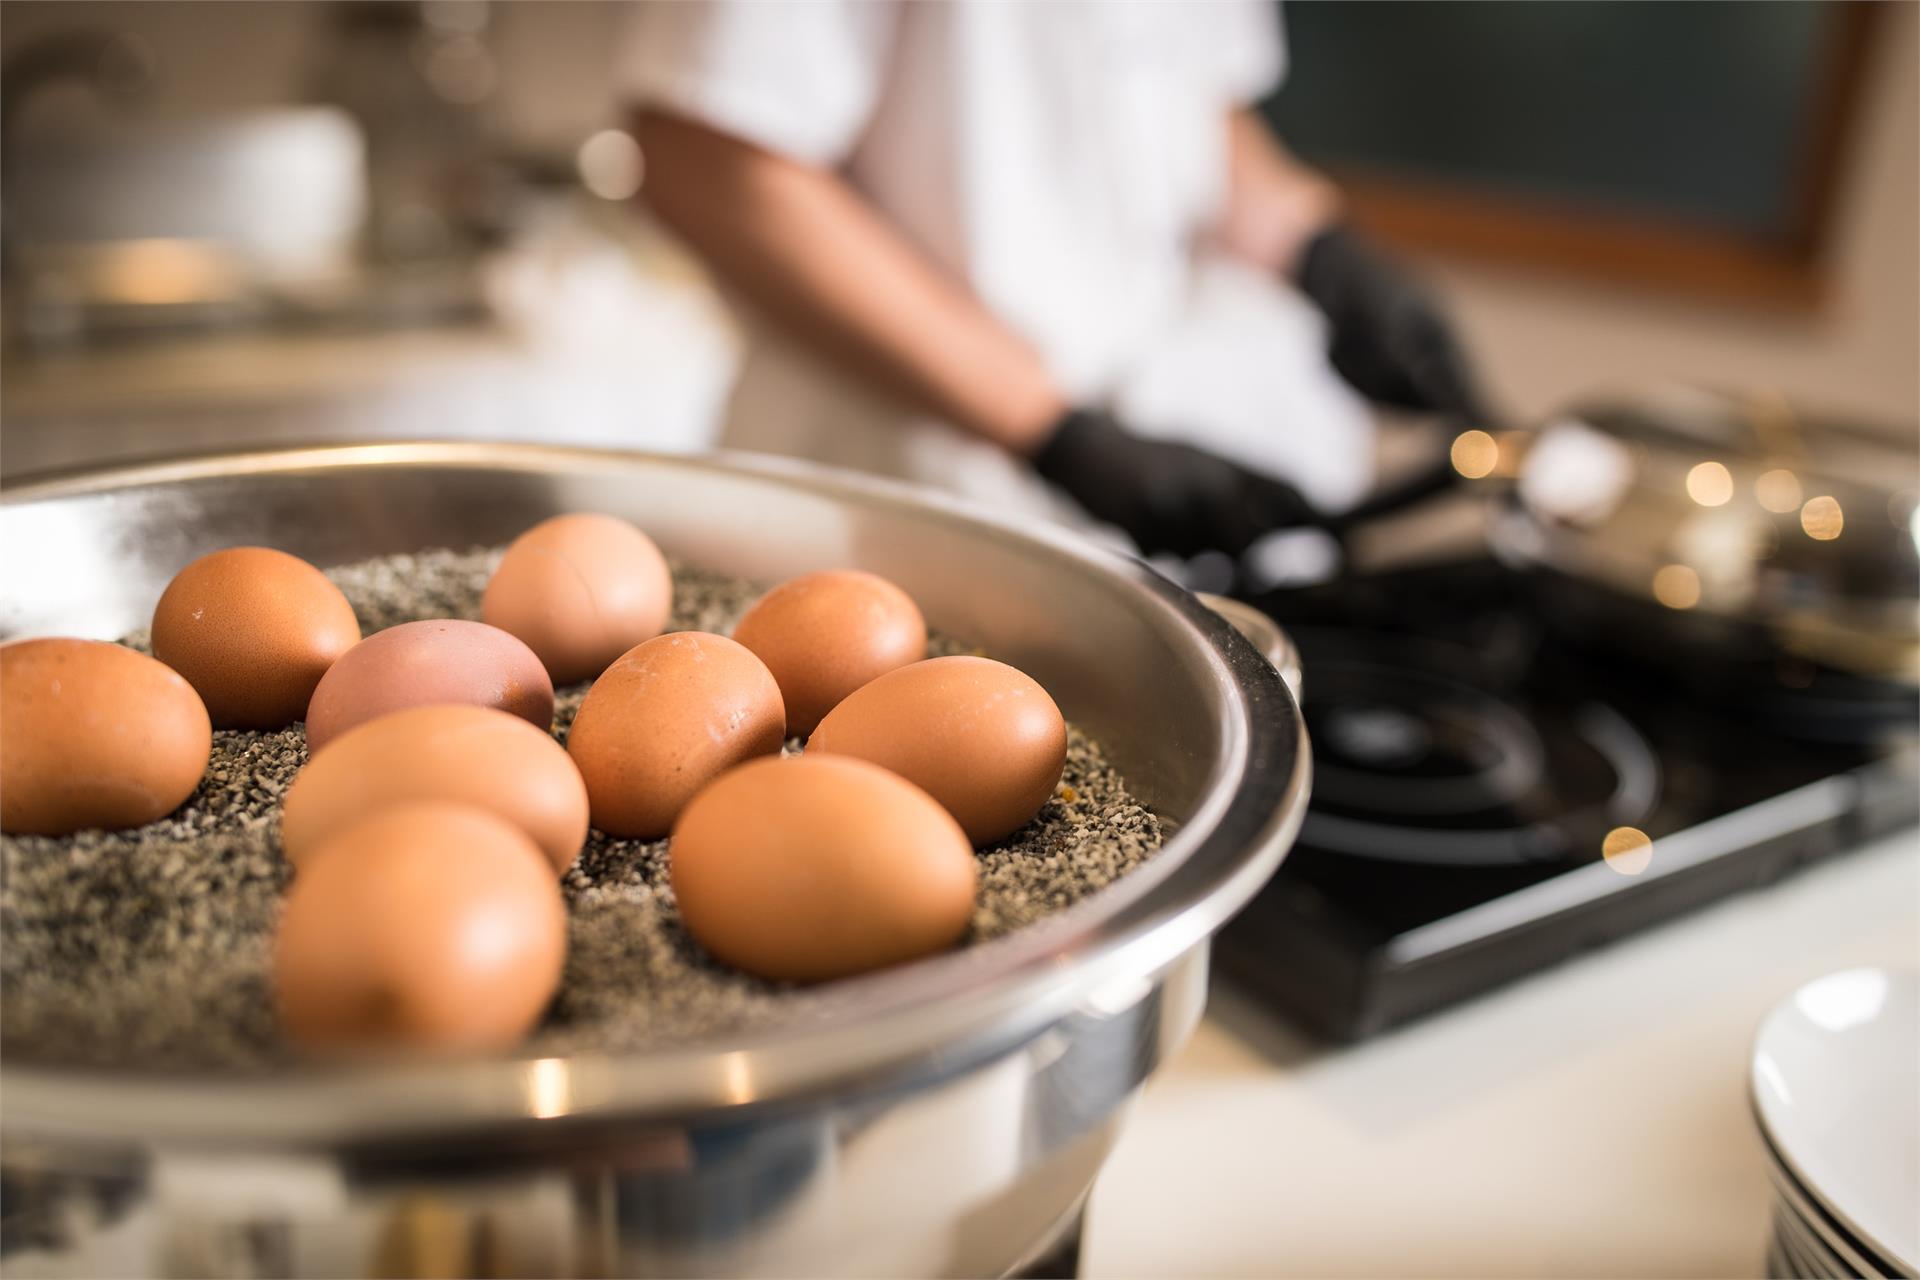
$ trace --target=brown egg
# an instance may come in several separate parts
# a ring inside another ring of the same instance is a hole
[[[382,808],[423,799],[469,804],[508,821],[534,839],[558,873],[572,864],[588,832],[588,806],[585,786],[567,753],[553,737],[516,716],[489,707],[440,705],[411,708],[385,715],[344,732],[300,771],[285,797],[280,821],[284,855],[297,867],[334,834]]]
[[[386,808],[336,834],[316,850],[287,895],[274,947],[274,984],[282,1024],[291,1037],[309,1046],[339,1048],[402,1045],[437,1049],[487,1049],[513,1045],[537,1022],[559,983],[567,945],[564,902],[547,860],[523,832],[486,811],[446,802],[419,802]]]
[[[848,695],[880,675],[926,657],[927,628],[918,607],[903,590],[881,577],[860,571],[826,571],[801,576],[777,586],[758,601],[737,623],[732,637],[759,656],[779,683],[787,712],[789,734],[810,734],[823,716]]]
[[[492,707],[515,714],[544,731],[552,725],[554,690],[543,666],[526,645],[500,629],[473,621],[440,619],[401,624],[373,634],[344,654],[319,683],[307,708],[305,731],[310,751],[317,752],[345,731],[383,715],[413,706],[455,704]]]
[[[1028,822],[1053,793],[1061,775],[1066,753],[1066,728],[1058,707],[1039,684],[1013,667],[981,657],[957,656],[930,659],[889,672],[853,693],[825,717],[807,742],[807,752],[854,756],[886,767],[928,791],[954,815],[976,846],[1001,838]]]
[[[611,665],[588,692],[569,731],[567,748],[587,785],[593,826],[615,836],[649,838],[665,835],[684,806],[701,787],[726,769],[748,758],[778,752],[784,739],[784,711],[778,686],[761,661],[729,638],[702,632],[673,632],[638,645]]]
[[[9,833],[61,835],[88,828],[121,828],[142,825],[170,813],[191,795],[207,768],[211,745],[210,717],[196,692],[179,674],[152,658],[119,645],[83,639],[51,638],[0,644],[0,828]]]
[[[205,555],[179,571],[162,594],[150,626],[153,654],[186,678],[202,698],[215,726],[266,729],[283,727],[301,718],[319,681],[333,663],[361,638],[358,624],[348,599],[317,568],[288,553],[262,547],[236,547]]]
[[[556,684],[564,685],[596,677],[629,648],[662,632],[672,608],[672,580],[666,561],[652,540],[628,522],[603,514],[580,513],[553,517],[525,532],[511,544],[483,595],[482,619],[519,637],[538,655]]]
[[[669,854],[670,877],[682,919],[698,942],[721,961],[764,978],[805,982],[847,976],[929,955],[952,945],[967,929],[976,897],[977,866],[966,836],[950,815],[924,791],[885,769],[849,757],[811,757],[757,760],[731,770],[695,797],[674,828]]]

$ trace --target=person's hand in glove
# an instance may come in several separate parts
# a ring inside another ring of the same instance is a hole
[[[1394,407],[1486,422],[1478,385],[1448,317],[1413,277],[1340,219],[1343,199],[1336,185],[1291,155],[1254,110],[1241,110],[1228,119],[1230,185],[1217,235],[1233,255],[1292,280],[1330,322],[1330,363],[1347,383],[1372,401]]]
[[[1331,330],[1329,359],[1343,379],[1368,399],[1402,409],[1448,415],[1477,423],[1488,420],[1465,353],[1446,315],[1413,277],[1353,229],[1337,225],[1314,236],[1301,255],[1296,275],[1299,288],[1327,317]]]
[[[1211,550],[1237,556],[1271,530],[1319,522],[1320,515],[1295,488],[1196,447],[1135,435],[1105,413],[1079,409],[1064,416],[1031,458],[1036,471],[1068,494],[1091,515],[1124,531],[1148,554],[1169,553],[1185,557]]]

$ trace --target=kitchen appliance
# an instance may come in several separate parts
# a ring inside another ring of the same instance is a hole
[[[1303,706],[1315,754],[1315,795],[1293,858],[1219,942],[1220,967],[1309,1027],[1336,1040],[1361,1038],[1918,819],[1915,658],[1920,611],[1912,444],[1826,422],[1804,423],[1773,401],[1676,390],[1588,405],[1527,434],[1462,433],[1451,453],[1457,473],[1476,477],[1493,512],[1489,549],[1252,598],[1293,636],[1305,668]],[[1345,534],[1447,488],[1426,476],[1332,527]]]
[[[1920,1276],[1920,1165],[1914,1154],[1914,1134],[1920,1130],[1920,973],[1861,967],[1827,975],[1802,986],[1770,1012],[1758,1032],[1751,1064],[1751,1093],[1773,1193],[1773,1232],[1769,1246],[1769,1274],[1777,1277]]]
[[[145,331],[259,320],[276,308],[339,292],[353,281],[365,202],[362,135],[352,119],[332,107],[302,106],[170,119],[110,120],[8,135],[8,249],[14,312],[23,338],[44,343],[104,332]]]
[[[1920,687],[1920,435],[1913,424],[1878,425],[1803,411],[1774,393],[1739,394],[1672,385],[1587,400],[1528,429],[1494,431],[1470,426],[1455,435],[1447,454],[1384,487],[1349,510],[1313,521],[1343,545],[1416,507],[1465,492],[1490,511],[1485,544],[1501,562],[1528,572],[1536,606],[1570,635],[1595,635],[1659,660],[1686,656],[1715,668],[1730,661],[1766,666],[1782,655],[1880,681]],[[1256,588],[1273,582],[1253,573]]]
[[[1622,646],[1659,659],[1690,658],[1710,665],[1767,663],[1782,655],[1859,676],[1920,686],[1920,459],[1914,428],[1877,428],[1827,414],[1808,414],[1771,393],[1737,396],[1683,386],[1579,404],[1532,432],[1485,440],[1495,477],[1509,476],[1490,541],[1503,561],[1529,571],[1542,612],[1563,620],[1570,635],[1609,623]]]
[[[1320,1034],[1343,1041],[1365,1037],[1748,886],[1758,885],[1920,818],[1911,728],[1920,712],[1914,701],[1827,671],[1786,664],[1771,689],[1755,681],[1741,700],[1704,697],[1690,665],[1632,665],[1609,644],[1572,645],[1536,609],[1526,578],[1488,558],[1417,567],[1259,600],[1294,638],[1305,674],[1302,703],[1314,752],[1314,799],[1289,862],[1219,939],[1219,968]],[[1892,737],[1833,743],[1793,736],[1792,725],[1890,725]]]
[[[767,581],[834,564],[872,569],[906,586],[934,626],[974,640],[1039,678],[1176,831],[1154,860],[1079,906],[992,944],[846,982],[832,1010],[806,1022],[646,1055],[496,1058],[212,1078],[74,1070],[9,1040],[0,1070],[0,1246],[8,1271],[127,1275],[570,1274],[994,1275],[1044,1258],[1068,1235],[1135,1090],[1193,1029],[1204,1003],[1209,935],[1271,874],[1299,825],[1309,781],[1298,710],[1279,674],[1223,619],[1141,565],[1053,531],[1013,528],[912,490],[780,460],[696,460],[526,446],[403,444],[236,455],[94,473],[0,490],[0,636],[53,632],[110,637],[142,625],[167,578],[188,559],[219,546],[268,542],[323,564],[436,545],[496,544],[559,510],[603,510],[639,520],[671,556]]]
[[[478,106],[492,90],[498,71],[484,42],[485,4],[342,3],[326,7],[308,51],[311,94],[305,103],[216,111],[194,111],[168,89],[183,73],[137,35],[104,27],[67,27],[24,39],[7,54],[0,129],[0,172],[4,172],[7,339],[23,354],[42,354],[132,337],[180,337],[253,330],[337,331],[470,323],[484,316],[477,255],[518,220],[525,188],[511,167],[491,159]],[[89,95],[54,97],[54,86],[84,87]]]

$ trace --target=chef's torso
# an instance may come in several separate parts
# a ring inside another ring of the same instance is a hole
[[[1256,0],[1204,3],[959,0],[827,0],[790,4],[660,2],[640,5],[623,68],[630,94],[804,162],[834,168],[1037,350],[1069,399],[1112,405],[1143,431],[1180,436],[1289,477],[1325,504],[1344,505],[1365,485],[1372,455],[1366,411],[1327,371],[1317,316],[1284,288],[1206,253],[1201,240],[1226,191],[1226,115],[1276,82],[1282,58],[1276,9]],[[724,432],[727,445],[793,454],[943,485],[1001,504],[1058,508],[1024,466],[964,432],[920,417],[869,391],[748,313],[749,345]]]

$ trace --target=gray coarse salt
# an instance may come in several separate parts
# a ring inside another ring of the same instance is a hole
[[[206,778],[184,807],[160,821],[132,831],[0,837],[0,1036],[11,1059],[200,1069],[257,1067],[289,1054],[276,1030],[268,984],[272,930],[290,872],[278,848],[277,821],[281,797],[307,756],[299,726],[274,732],[218,731]],[[666,841],[615,840],[596,831],[561,883],[570,913],[570,951],[561,991],[529,1050],[644,1049],[805,1016],[832,1003],[833,985],[804,989],[763,982],[708,959],[681,926],[666,875]],[[1063,909],[1116,880],[1159,848],[1163,831],[1085,735],[1071,727],[1063,784],[1034,822],[980,854],[980,890],[967,942],[988,941]],[[328,571],[353,603],[365,633],[422,617],[478,617],[480,595],[501,551],[480,549],[389,556]],[[726,633],[760,591],[757,585],[676,565],[673,627]],[[561,740],[587,690],[585,684],[559,691],[556,724]],[[936,638],[935,653],[969,651]]]

